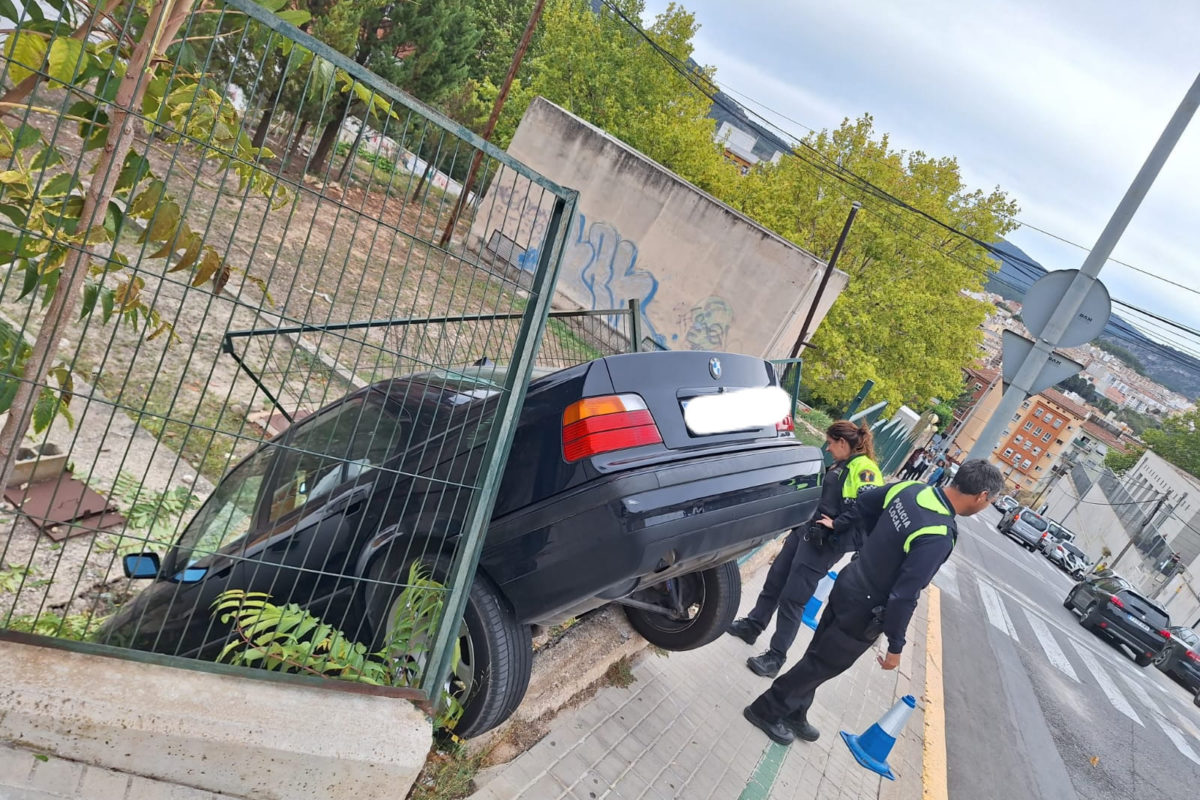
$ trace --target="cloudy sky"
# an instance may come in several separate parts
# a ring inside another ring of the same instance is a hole
[[[1020,221],[1090,249],[1200,69],[1200,3],[1193,0],[976,0],[966,3],[949,0],[858,0],[842,3],[790,0],[682,0],[700,24],[695,59],[717,69],[717,81],[737,99],[797,136],[870,112],[896,148],[957,157],[968,186],[1006,190],[1021,205]],[[1196,290],[1200,288],[1200,120],[1192,122],[1114,252],[1115,259]],[[1100,272],[1113,297],[1200,330],[1200,295],[1111,262]],[[1087,252],[1025,226],[1008,238],[1049,269],[1079,268]],[[1123,309],[1117,311],[1148,333],[1200,357],[1200,337],[1170,332]],[[665,7],[667,2],[647,0],[648,18]]]

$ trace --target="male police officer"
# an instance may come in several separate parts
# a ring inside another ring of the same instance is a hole
[[[951,485],[943,489],[916,482],[900,482],[862,492],[852,510],[869,533],[857,559],[842,570],[830,595],[828,606],[801,661],[773,682],[772,686],[744,710],[744,717],[775,741],[787,745],[795,736],[814,742],[820,734],[805,718],[818,686],[848,669],[883,633],[888,639],[887,656],[876,659],[885,671],[899,666],[906,630],[920,594],[950,554],[957,538],[955,515],[972,516],[980,511],[1005,488],[1000,470],[983,460],[964,462]]]

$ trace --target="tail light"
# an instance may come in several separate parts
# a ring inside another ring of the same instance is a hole
[[[1164,629],[1159,631],[1160,635],[1164,637],[1165,639],[1169,640],[1171,639],[1171,635],[1169,631]]]
[[[794,433],[794,424],[792,416],[790,415],[784,417],[782,421],[776,423],[775,427],[778,434],[784,435],[782,434]]]
[[[1110,598],[1110,602],[1116,607],[1124,609],[1125,605],[1123,601],[1118,597],[1114,595]]]
[[[1190,649],[1187,653],[1187,657],[1193,661],[1200,662],[1200,654]]]
[[[564,454],[567,461],[572,462],[597,454],[662,442],[662,438],[644,400],[637,394],[621,394],[581,399],[564,410],[562,431]]]

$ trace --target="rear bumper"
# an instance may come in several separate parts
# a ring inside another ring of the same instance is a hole
[[[1109,637],[1126,645],[1139,655],[1155,655],[1161,650],[1165,643],[1163,639],[1150,632],[1146,632],[1135,626],[1129,621],[1125,613],[1111,608],[1106,608],[1101,614],[1100,621],[1103,625],[1098,628]]]
[[[1026,528],[1017,523],[1013,523],[1006,528],[1005,533],[1016,540],[1020,543],[1030,546],[1037,546],[1041,539],[1041,532]]]
[[[589,482],[579,489],[493,521],[481,565],[499,585],[523,623],[550,620],[591,600],[610,600],[674,574],[693,571],[727,561],[810,519],[820,498],[817,478],[822,466],[806,458],[801,448],[773,448],[679,462],[625,472]]]

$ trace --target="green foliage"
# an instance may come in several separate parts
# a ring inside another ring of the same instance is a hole
[[[51,611],[43,611],[35,617],[31,616],[20,616],[10,619],[6,626],[9,630],[56,638],[78,641],[88,641],[93,637],[106,617],[85,613],[69,614],[64,616]]]
[[[1144,452],[1144,448],[1133,447],[1126,453],[1122,453],[1116,449],[1110,449],[1107,453],[1104,460],[1104,465],[1116,475],[1121,476],[1136,464]]]
[[[1161,427],[1162,423],[1157,417],[1140,413],[1128,408],[1120,408],[1115,415],[1118,420],[1126,423],[1133,431],[1135,436],[1142,438],[1146,432]]]
[[[410,568],[407,585],[397,599],[397,607],[408,611],[397,615],[384,647],[377,652],[368,652],[366,645],[351,639],[342,632],[294,604],[279,606],[271,602],[268,594],[234,589],[223,592],[213,604],[213,613],[223,624],[232,624],[236,636],[217,657],[218,661],[277,671],[307,674],[381,686],[413,687],[421,677],[420,670],[428,661],[429,649],[443,603],[444,587],[432,579],[418,562]],[[447,691],[443,693],[436,722],[439,727],[452,729],[463,711],[460,701]]]
[[[1146,376],[1145,366],[1135,354],[1126,348],[1114,342],[1104,339],[1097,339],[1093,343],[1102,350],[1112,354],[1140,375]]]
[[[1079,395],[1088,403],[1094,406],[1104,413],[1116,412],[1119,408],[1111,400],[1096,391],[1095,386],[1080,375],[1072,375],[1054,387],[1065,392],[1069,391]]]
[[[1200,477],[1200,409],[1193,410],[1165,419],[1160,429],[1147,429],[1142,436],[1151,450],[1177,467],[1196,477]]]
[[[0,572],[0,593],[12,594],[20,591],[24,586],[35,587],[45,585],[49,581],[35,577],[40,573],[37,567],[8,563]]]
[[[805,352],[804,383],[817,401],[842,408],[867,379],[877,381],[871,399],[923,407],[934,397],[955,397],[962,382],[961,367],[976,360],[988,304],[965,297],[961,290],[980,290],[995,263],[983,250],[929,222],[894,209],[868,193],[827,178],[807,162],[820,158],[848,169],[918,209],[981,240],[994,241],[1013,228],[1016,205],[1001,192],[968,191],[955,159],[891,149],[887,135],[877,133],[870,115],[809,136],[799,158],[785,158],[777,165],[761,165],[738,183],[733,205],[821,258],[828,259],[842,229],[852,200],[865,203],[836,265],[849,274],[849,282],[813,338],[813,347]]]
[[[125,472],[120,472],[114,484],[111,496],[120,506],[127,521],[129,530],[145,532],[140,536],[109,536],[96,544],[99,549],[115,548],[119,554],[172,544],[176,536],[179,521],[183,515],[201,504],[201,499],[186,487],[178,486],[163,492],[145,488],[137,478]]]

